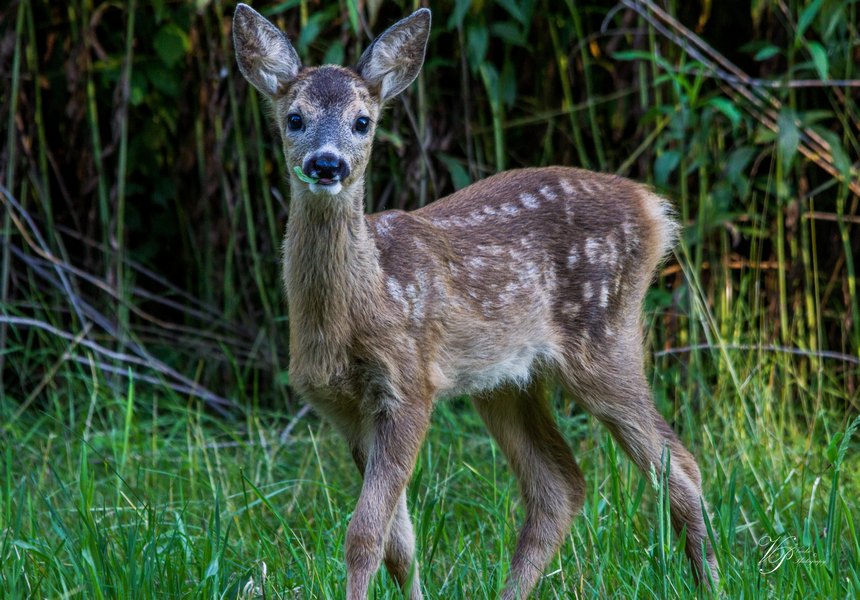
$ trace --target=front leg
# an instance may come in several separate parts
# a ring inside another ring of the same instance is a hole
[[[395,513],[391,520],[385,542],[383,559],[388,572],[401,588],[409,600],[422,600],[418,567],[415,561],[415,536],[407,505],[405,490],[400,495]],[[350,444],[353,457],[360,473],[364,477],[367,460],[367,450],[361,446],[361,441],[352,440]]]
[[[429,425],[430,403],[415,405],[400,404],[395,410],[377,415],[374,420],[372,441],[369,449],[362,490],[347,532],[346,543],[347,583],[347,600],[366,600],[370,580],[379,568],[385,549],[387,536],[390,528],[397,528],[392,534],[399,542],[402,529],[401,515],[392,523],[406,485],[413,471],[417,455]],[[412,589],[411,599],[420,598],[416,579]],[[410,525],[408,542],[413,542]],[[407,548],[398,548],[401,553]],[[395,577],[404,574],[402,570]],[[405,514],[405,502],[402,509]],[[405,517],[408,523],[408,513]]]

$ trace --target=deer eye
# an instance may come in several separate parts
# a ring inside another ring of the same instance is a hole
[[[354,128],[355,132],[362,134],[367,133],[369,128],[370,123],[370,119],[367,117],[360,117],[355,120]]]
[[[287,116],[287,126],[290,131],[300,131],[303,127],[303,121],[300,115],[294,113]]]

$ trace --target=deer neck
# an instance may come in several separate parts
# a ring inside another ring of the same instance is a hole
[[[284,281],[289,308],[291,364],[291,380],[311,387],[328,385],[348,368],[349,354],[356,331],[367,324],[370,307],[379,306],[377,298],[382,279],[377,250],[363,212],[363,178],[346,187],[336,196],[322,196],[311,193],[306,185],[292,182],[289,218],[283,249],[284,257]]]

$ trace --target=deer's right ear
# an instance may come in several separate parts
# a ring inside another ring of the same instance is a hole
[[[285,92],[288,85],[297,75],[302,65],[297,53],[285,35],[269,21],[246,4],[240,3],[236,8],[233,19],[233,36],[235,52],[240,70],[246,79],[263,94],[271,98],[279,96]]]

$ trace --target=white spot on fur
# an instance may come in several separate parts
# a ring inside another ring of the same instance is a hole
[[[633,226],[631,222],[627,220],[625,220],[622,224],[622,230],[625,236],[626,237],[630,237],[632,234],[633,230]]]
[[[608,282],[604,281],[601,286],[599,294],[599,303],[600,307],[605,308],[608,306],[609,287]]]
[[[621,272],[618,272],[613,280],[613,286],[612,293],[616,295],[619,291],[621,286],[622,276]]]
[[[499,213],[498,213],[497,209],[491,206],[485,206],[481,209],[483,213],[489,216],[498,216]]]
[[[563,310],[566,315],[571,318],[575,318],[579,314],[581,310],[581,304],[574,302],[565,302],[563,305]]]
[[[556,193],[548,186],[544,185],[539,190],[540,194],[550,201],[556,201],[557,197]]]
[[[480,213],[476,212],[471,214],[470,216],[465,219],[465,223],[472,226],[476,226],[481,224],[486,220],[486,216]]]
[[[389,295],[403,310],[405,313],[409,308],[409,304],[404,295],[404,291],[402,285],[397,280],[392,277],[388,277],[386,283],[387,288]]]
[[[559,184],[561,188],[564,195],[569,197],[574,195],[575,191],[573,186],[568,179],[560,179]]]
[[[472,269],[479,269],[483,268],[486,264],[485,259],[479,256],[468,258],[467,262],[467,266]]]
[[[538,208],[539,204],[536,197],[532,195],[527,193],[520,194],[520,200],[523,205],[526,209],[533,209]]]
[[[377,232],[381,237],[385,237],[389,235],[391,230],[393,219],[394,221],[395,215],[388,213],[384,214],[377,219],[375,226]]]
[[[482,254],[496,257],[500,256],[506,252],[506,248],[502,246],[498,245],[479,245],[475,248]]]
[[[593,295],[593,287],[591,281],[587,281],[583,283],[582,290],[582,296],[584,301],[588,302],[592,299]]]
[[[515,215],[519,213],[519,209],[514,205],[507,203],[503,203],[500,208],[503,212],[511,216]]]
[[[583,180],[581,180],[578,182],[582,191],[588,196],[594,196],[594,191],[590,184]]]
[[[614,233],[610,234],[605,241],[605,247],[602,259],[606,263],[609,268],[613,268],[617,265],[618,259],[618,251]]]
[[[585,253],[587,258],[589,262],[595,262],[598,257],[600,245],[598,241],[594,238],[590,237],[586,239],[585,248]]]
[[[567,266],[572,269],[579,261],[579,253],[575,245],[571,247],[571,248],[567,258]]]
[[[573,225],[574,218],[574,214],[573,203],[571,199],[568,199],[564,204],[565,218],[567,225]]]

